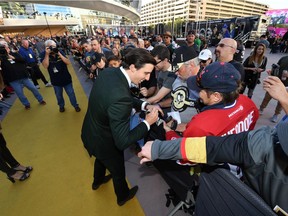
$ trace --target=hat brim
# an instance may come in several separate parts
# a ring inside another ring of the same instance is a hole
[[[191,90],[199,93],[201,90],[202,89],[198,87],[196,79],[197,79],[197,75],[193,75],[195,76],[192,76],[187,79],[187,85],[190,91]]]
[[[98,63],[102,60],[98,61],[91,61],[92,66],[93,65]]]
[[[279,123],[276,127],[276,129],[279,141],[282,148],[286,155],[288,155],[288,122],[283,122]]]
[[[180,69],[181,67],[184,63],[185,62],[180,62],[182,63],[177,63],[178,68]]]
[[[200,62],[202,60],[207,61],[210,57],[209,56],[205,56],[203,59],[203,57],[199,57]]]

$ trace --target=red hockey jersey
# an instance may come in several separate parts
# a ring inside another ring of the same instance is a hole
[[[194,137],[211,136],[209,135],[218,136],[223,136],[231,134],[238,134],[238,133],[254,129],[256,123],[259,117],[259,113],[257,108],[253,101],[244,95],[240,95],[236,101],[232,105],[219,109],[212,109],[204,111],[192,117],[191,121],[186,125],[186,129],[183,133],[183,137]],[[166,133],[166,140],[170,140],[181,137],[174,131],[170,131]]]

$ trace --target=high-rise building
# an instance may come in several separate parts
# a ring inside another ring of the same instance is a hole
[[[254,15],[264,15],[269,8],[267,4],[261,3],[245,0],[155,0],[149,3],[142,6],[141,11],[141,20],[139,23],[140,26],[145,26],[171,22],[172,20],[179,19],[185,22],[201,21],[208,20],[224,18],[239,17],[244,17]]]

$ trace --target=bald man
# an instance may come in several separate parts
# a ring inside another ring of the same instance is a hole
[[[231,64],[238,70],[241,75],[241,79],[243,82],[245,74],[244,72],[244,68],[242,64],[234,60],[233,59],[235,53],[237,49],[237,43],[234,39],[228,38],[223,38],[216,46],[215,53],[217,61],[226,62],[230,63]]]

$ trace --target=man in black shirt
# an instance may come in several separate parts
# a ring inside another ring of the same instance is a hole
[[[63,51],[57,50],[56,43],[52,40],[46,40],[45,45],[46,49],[40,56],[43,67],[47,69],[53,86],[59,107],[60,112],[65,112],[65,103],[63,95],[63,90],[64,88],[70,100],[71,105],[74,107],[76,112],[80,112],[81,110],[77,102],[75,94],[72,83],[72,78],[68,70],[67,65],[71,63],[66,57]]]

